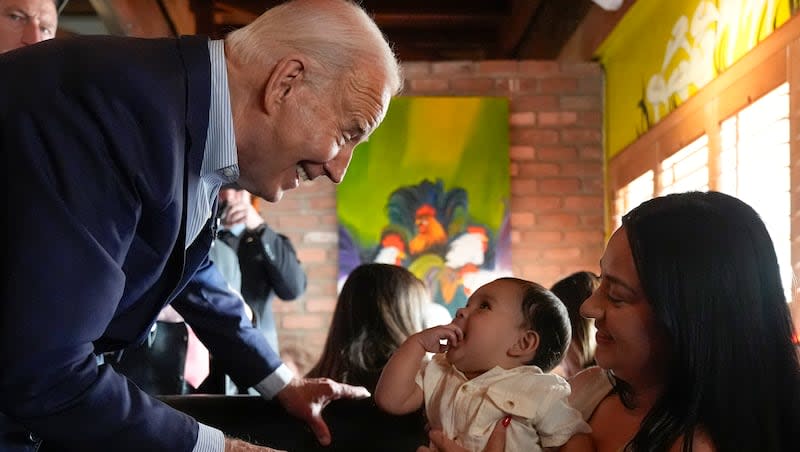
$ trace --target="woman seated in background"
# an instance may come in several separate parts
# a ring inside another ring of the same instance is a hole
[[[308,372],[307,377],[327,377],[345,383],[363,386],[373,393],[382,369],[391,355],[407,337],[423,329],[426,305],[431,303],[429,294],[423,282],[405,268],[391,264],[369,263],[358,267],[351,272],[344,284],[338,299],[322,355],[314,367]]]
[[[599,277],[590,271],[578,271],[558,281],[550,289],[566,306],[570,321],[572,334],[569,348],[563,361],[551,372],[568,379],[578,372],[595,364],[594,355],[595,344],[594,337],[595,331],[593,319],[582,317],[579,311],[581,304],[590,296],[599,285]]]
[[[581,306],[581,314],[594,319],[597,330],[596,364],[572,377],[572,404],[581,411],[592,427],[591,436],[597,451],[759,451],[778,452],[798,449],[800,418],[800,364],[792,342],[792,324],[781,281],[774,247],[763,222],[753,209],[736,198],[718,192],[691,192],[660,197],[643,203],[622,218],[622,227],[612,235],[601,262],[601,287]],[[503,451],[505,434],[500,421],[486,451]],[[431,440],[443,451],[461,450],[438,432],[431,432]]]

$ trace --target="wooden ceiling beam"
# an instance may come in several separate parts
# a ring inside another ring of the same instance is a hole
[[[111,34],[117,35],[149,38],[175,36],[176,32],[173,25],[157,0],[90,0],[91,4]]]
[[[528,28],[521,38],[513,56],[519,59],[556,59],[562,48],[575,31],[592,6],[592,0],[541,0],[540,4],[536,11],[535,15]]]
[[[266,10],[286,1],[284,0],[191,0],[194,1],[201,1],[205,3],[211,3],[215,9],[232,8],[248,12],[254,16],[258,16]]]
[[[589,61],[594,59],[596,50],[616,26],[635,0],[624,0],[620,8],[614,11],[608,11],[595,4],[591,6],[589,11],[578,27],[562,48],[558,59],[564,61]]]
[[[377,25],[382,29],[393,27],[431,28],[486,28],[497,29],[507,17],[496,14],[480,15],[474,14],[434,13],[401,12],[391,13],[385,13],[381,12],[372,15]],[[229,24],[240,26],[250,23],[258,16],[247,8],[238,8],[229,3],[221,2],[214,9],[214,23],[219,24]]]
[[[214,23],[218,25],[230,25],[238,27],[248,24],[255,20],[259,14],[253,12],[246,8],[241,8],[233,5],[227,2],[217,2],[214,7],[213,16]]]
[[[490,48],[496,32],[492,29],[480,30],[482,29],[464,29],[457,32],[450,30],[438,28],[419,29],[413,28],[388,28],[383,31],[387,38],[391,42],[396,42],[411,43],[419,45],[426,45],[432,47],[457,48],[466,45],[480,45],[484,47]]]
[[[416,13],[425,14],[431,13],[436,14],[446,13],[451,14],[469,14],[474,15],[497,14],[508,14],[511,10],[510,5],[513,0],[404,0],[363,0],[359,2],[370,15],[382,13],[395,13],[412,11]]]
[[[417,46],[411,43],[401,43],[393,47],[394,51],[401,62],[423,61],[479,61],[488,59],[488,50],[483,46],[475,46],[465,45],[457,47],[448,48],[425,46]]]
[[[79,16],[91,16],[96,14],[95,10],[91,4],[89,0],[71,0],[65,5],[64,9],[61,14],[64,15]]]
[[[424,28],[432,27],[441,28],[488,28],[495,29],[501,25],[506,20],[506,16],[498,14],[443,13],[421,13],[408,11],[393,13],[379,12],[372,15],[376,23],[380,28],[397,27]]]
[[[499,58],[511,58],[515,57],[519,46],[525,35],[528,31],[543,0],[512,0],[512,11],[509,18],[506,22],[499,30],[497,38],[497,44],[492,52]]]
[[[556,59],[591,8],[592,0],[493,0],[360,0],[363,6],[394,45],[401,59],[451,60],[456,59]],[[199,34],[219,39],[232,30],[251,22],[262,12],[284,0],[71,0],[63,14],[86,14],[87,4],[92,7],[112,34],[145,37],[154,37]]]
[[[447,30],[406,30],[390,30],[385,32],[388,40],[393,46],[396,53],[401,61],[438,61],[461,60],[482,60],[490,58],[495,30],[465,30],[457,33]]]

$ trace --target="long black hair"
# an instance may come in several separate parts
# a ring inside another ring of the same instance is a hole
[[[671,348],[663,392],[644,419],[639,430],[626,449],[636,451],[666,451],[683,434],[683,451],[690,451],[695,430],[704,430],[719,451],[786,451],[797,447],[797,433],[800,428],[800,363],[792,342],[792,324],[780,277],[777,258],[772,241],[762,220],[752,208],[737,198],[717,192],[690,192],[665,196],[644,202],[622,218],[642,287],[657,320],[667,333]],[[617,390],[625,401],[626,383],[618,380]]]

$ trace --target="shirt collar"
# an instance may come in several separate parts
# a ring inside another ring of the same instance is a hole
[[[207,136],[206,149],[201,170],[201,179],[213,190],[224,184],[235,182],[239,176],[239,172],[232,113],[223,40],[214,40],[209,42],[209,46],[211,69],[211,102],[209,116],[209,130]]]

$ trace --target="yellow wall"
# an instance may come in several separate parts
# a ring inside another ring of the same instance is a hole
[[[605,150],[607,158],[611,158],[702,88],[789,19],[800,7],[800,0],[637,0],[599,49],[596,55],[606,71],[605,112]]]

